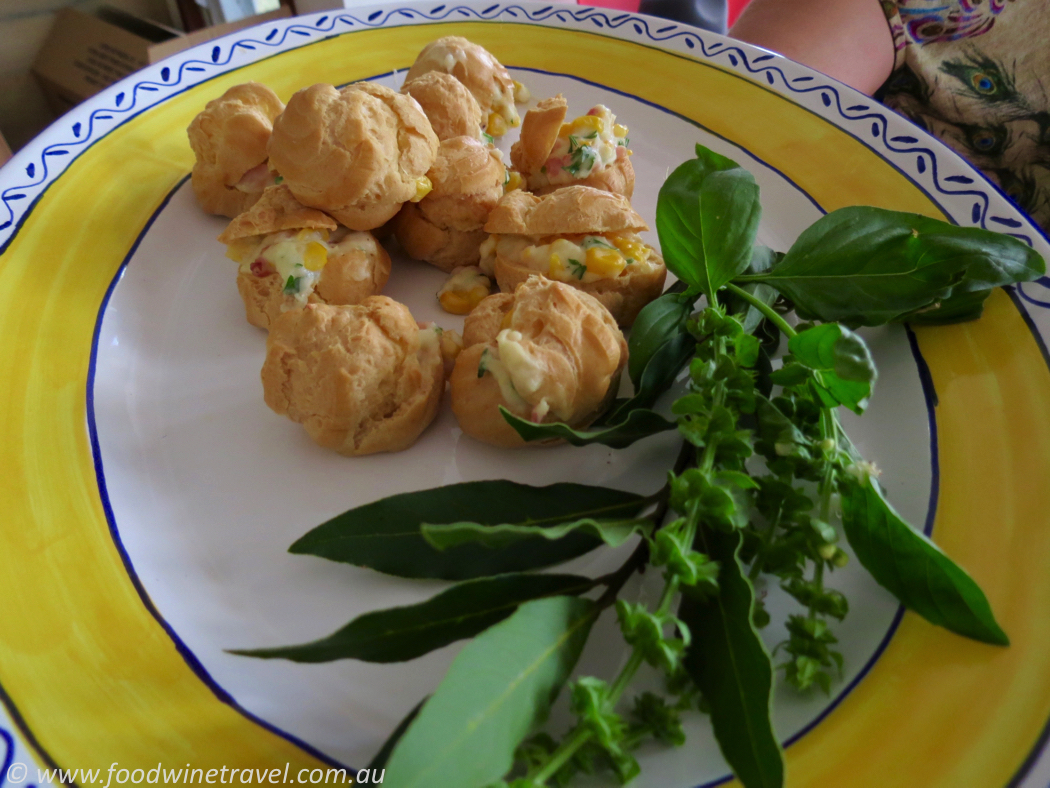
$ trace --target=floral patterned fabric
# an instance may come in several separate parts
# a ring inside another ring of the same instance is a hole
[[[885,104],[934,134],[980,169],[1045,229],[1050,230],[1050,4],[1046,0],[882,0],[896,48],[895,69],[877,95]]]

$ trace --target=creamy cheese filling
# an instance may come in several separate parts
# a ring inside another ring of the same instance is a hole
[[[545,396],[533,405],[534,396],[547,381],[547,368],[528,348],[523,336],[519,331],[505,328],[496,336],[496,347],[484,350],[479,363],[478,375],[491,374],[497,382],[504,400],[518,410],[529,409],[531,421],[541,422],[549,413],[562,422],[572,417],[571,406],[562,392],[555,396]]]
[[[297,231],[284,231],[263,236],[254,236],[238,240],[228,245],[227,256],[240,263],[241,272],[262,277],[275,273],[282,284],[282,292],[288,299],[282,306],[282,310],[304,306],[315,287],[327,262],[330,249],[328,230],[304,229]]]
[[[531,175],[529,181],[533,189],[549,185],[564,185],[600,172],[629,154],[626,127],[616,123],[615,116],[605,105],[598,105],[591,109],[588,114],[577,118],[563,126],[547,160],[539,172]]]
[[[494,265],[496,256],[534,270],[552,279],[569,283],[587,283],[619,276],[630,270],[652,271],[655,265],[651,257],[652,250],[635,232],[576,235],[562,237],[531,238],[525,236],[491,235],[482,246],[481,269],[485,270],[487,265]]]

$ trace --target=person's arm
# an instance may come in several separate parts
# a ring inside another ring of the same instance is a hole
[[[751,0],[729,32],[732,37],[775,51],[835,78],[870,96],[882,85],[891,73],[894,61],[894,51],[891,33],[879,0]]]

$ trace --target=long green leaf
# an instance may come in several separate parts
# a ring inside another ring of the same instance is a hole
[[[368,765],[370,771],[380,770],[384,769],[391,753],[410,725],[415,719],[430,696],[426,696],[410,710],[386,740],[380,750]]]
[[[583,446],[596,443],[615,448],[624,448],[639,440],[664,431],[675,429],[677,425],[651,410],[643,408],[629,410],[620,422],[613,424],[604,424],[589,430],[577,430],[561,422],[538,424],[518,417],[500,405],[500,410],[504,418],[519,434],[526,441],[546,440],[554,438],[562,439],[574,446]]]
[[[868,207],[849,207],[830,212],[804,231],[779,263],[766,273],[741,277],[739,281],[759,281],[773,286],[793,301],[797,311],[803,318],[857,325],[877,325],[901,319],[963,293],[986,293],[992,288],[1036,278],[1045,272],[1045,262],[1032,248],[1012,237],[978,228],[960,227],[919,215]],[[966,310],[953,309],[957,318],[979,314],[976,294],[966,299]]]
[[[232,651],[232,653],[263,658],[282,658],[297,662],[315,663],[346,659],[385,663],[411,660],[461,639],[470,638],[510,615],[521,603],[542,597],[585,593],[594,586],[594,581],[582,576],[545,574],[512,574],[461,583],[420,604],[381,610],[364,614],[330,636],[306,644],[274,648]]]
[[[758,187],[750,173],[729,159],[697,145],[697,158],[683,163],[665,181],[659,192],[656,216],[658,234],[666,265],[678,278],[699,289],[711,300],[716,291],[749,266],[761,213]]]
[[[594,603],[582,598],[554,597],[524,603],[515,614],[478,636],[456,657],[440,685],[397,745],[387,765],[386,783],[401,788],[482,788],[502,778],[512,768],[516,746],[547,717],[551,703],[577,661],[597,613]]]
[[[741,540],[738,532],[705,531],[698,546],[720,565],[717,596],[708,601],[699,601],[687,595],[682,600],[679,616],[692,633],[692,641],[686,653],[684,665],[708,703],[714,732],[723,754],[745,788],[777,788],[784,783],[783,752],[772,728],[771,717],[773,668],[770,656],[752,621],[754,591],[740,563],[738,556]]]
[[[401,577],[461,580],[539,568],[563,562],[597,547],[602,541],[590,535],[578,532],[555,542],[534,540],[507,550],[491,550],[474,544],[441,552],[429,545],[420,532],[422,522],[476,522],[484,524],[517,523],[539,525],[554,525],[586,517],[605,518],[635,517],[645,506],[645,499],[635,494],[600,487],[563,483],[540,488],[502,480],[463,483],[392,496],[348,511],[311,530],[290,547],[291,553],[312,555],[366,567]]]
[[[859,560],[877,582],[893,594],[907,607],[935,624],[972,639],[996,645],[1009,645],[1009,639],[996,621],[985,594],[971,577],[922,534],[904,522],[885,499],[873,480],[869,478],[864,484],[851,484],[842,494],[843,522],[845,533]]]
[[[833,400],[833,404],[842,404],[859,414],[866,408],[877,376],[876,368],[867,345],[860,337],[837,323],[825,323],[798,333],[789,340],[789,350],[801,364],[820,373],[821,385]]]
[[[467,543],[480,544],[490,548],[508,547],[524,540],[540,538],[550,540],[562,539],[572,533],[582,531],[596,536],[612,547],[620,546],[635,534],[650,534],[653,529],[653,520],[643,519],[600,520],[586,518],[554,526],[540,527],[527,525],[507,524],[488,526],[475,523],[422,524],[423,537],[434,547],[441,550]]]

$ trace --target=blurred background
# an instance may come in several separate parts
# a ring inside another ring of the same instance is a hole
[[[372,3],[376,0],[0,0],[0,164],[74,105],[138,69],[212,38],[273,18]],[[717,32],[725,32],[748,0],[599,0],[586,3],[618,10],[638,11],[695,25]]]

